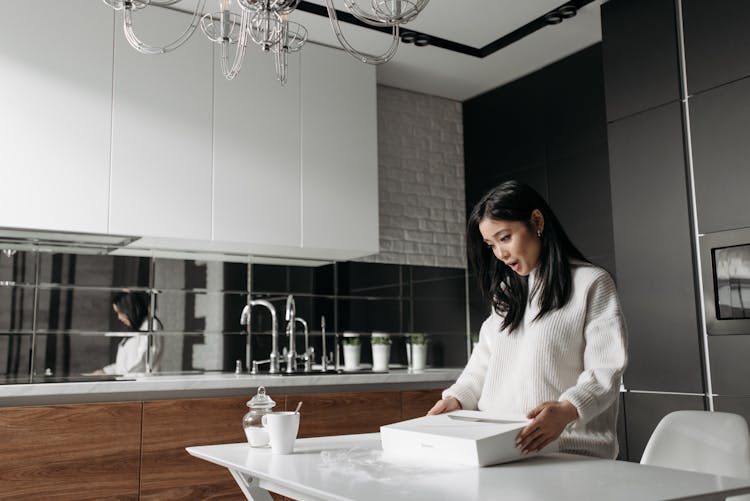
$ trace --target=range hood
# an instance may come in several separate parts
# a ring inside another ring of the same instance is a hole
[[[332,258],[301,255],[301,249],[297,250],[298,255],[292,254],[288,248],[211,242],[192,240],[133,236],[9,228],[0,227],[0,251],[7,254],[16,251],[26,251],[124,256],[132,256],[192,260],[204,260],[315,267],[332,263]]]

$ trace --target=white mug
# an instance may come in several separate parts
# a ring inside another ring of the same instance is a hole
[[[272,453],[279,454],[290,454],[293,452],[295,440],[298,432],[300,417],[300,413],[291,411],[289,412],[273,412],[262,416],[262,423],[268,432]]]

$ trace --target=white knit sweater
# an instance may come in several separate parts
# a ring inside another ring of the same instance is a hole
[[[506,416],[525,415],[542,402],[552,400],[568,400],[577,408],[579,416],[559,437],[560,451],[614,459],[618,452],[616,427],[621,377],[627,362],[627,334],[614,283],[607,272],[597,267],[580,262],[573,262],[571,267],[573,284],[571,298],[563,308],[549,312],[539,320],[533,320],[539,310],[538,293],[529,300],[522,323],[511,333],[500,329],[501,317],[493,312],[481,327],[479,342],[457,382],[442,393],[444,398],[450,396],[456,397],[464,409],[476,409]],[[529,290],[533,289],[537,275],[536,270],[529,275]]]

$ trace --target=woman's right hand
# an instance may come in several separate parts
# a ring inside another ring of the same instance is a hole
[[[461,409],[462,407],[459,401],[454,397],[449,396],[449,397],[440,400],[428,411],[427,415],[435,415]]]

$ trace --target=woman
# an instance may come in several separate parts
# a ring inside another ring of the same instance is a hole
[[[118,346],[115,363],[106,366],[100,371],[106,374],[121,374],[146,372],[146,356],[148,348],[148,338],[153,337],[151,364],[153,372],[158,370],[162,351],[162,342],[160,336],[141,335],[137,334],[123,339]],[[113,298],[112,307],[119,320],[132,331],[149,332],[148,320],[149,308],[149,295],[144,292],[133,292],[126,291],[116,293]],[[163,328],[158,318],[154,315],[152,332]]]
[[[446,390],[428,414],[437,414],[459,409],[477,409],[503,415],[526,415],[531,421],[518,435],[516,445],[525,453],[538,451],[558,437],[560,451],[614,459],[617,455],[616,424],[621,377],[627,361],[626,331],[614,283],[607,272],[589,263],[571,242],[546,202],[531,187],[509,180],[487,193],[474,208],[468,220],[467,241],[470,260],[477,274],[482,293],[492,306],[492,312],[482,325],[478,344],[457,382]]]

